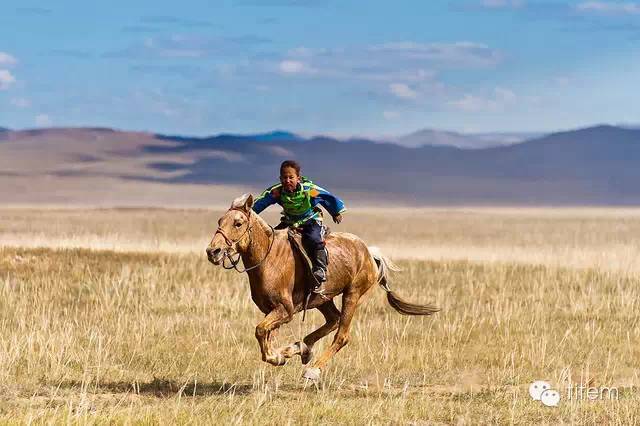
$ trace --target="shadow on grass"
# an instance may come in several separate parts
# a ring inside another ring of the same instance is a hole
[[[114,381],[87,382],[72,380],[49,384],[53,387],[75,391],[84,390],[89,393],[98,394],[128,394],[169,398],[178,396],[189,397],[224,395],[246,395],[265,392],[261,387],[248,383],[233,383],[213,381],[209,382],[183,382],[160,378],[156,378],[148,382]],[[387,389],[383,391],[376,388],[369,389],[356,386],[350,386],[345,388],[331,389],[310,381],[302,381],[298,383],[286,383],[270,389],[275,394],[282,392],[299,394],[303,393],[314,394],[328,391],[335,395],[339,394],[353,398],[368,398],[373,394],[378,395],[382,393],[402,394],[402,389]]]
[[[207,383],[193,382],[184,383],[159,378],[155,378],[149,382],[127,382],[123,381],[113,382],[108,382],[88,383],[80,381],[65,381],[57,384],[60,388],[73,389],[80,389],[84,388],[89,392],[102,393],[126,393],[155,396],[161,398],[174,397],[179,394],[186,397],[193,396],[203,396],[233,394],[240,395],[246,395],[251,393],[255,390],[253,385],[249,384],[242,384],[214,382]]]
[[[154,378],[151,382],[135,382],[115,381],[93,382],[89,383],[75,380],[65,381],[52,385],[56,387],[74,390],[86,389],[88,393],[126,393],[151,396],[162,398],[168,398],[180,395],[186,397],[221,395],[246,395],[256,392],[263,392],[260,388],[250,384],[219,382],[195,382],[191,381],[187,383],[158,378]],[[305,386],[304,384],[292,384],[277,387],[280,391],[295,392],[305,392],[314,393],[319,389],[310,383]]]

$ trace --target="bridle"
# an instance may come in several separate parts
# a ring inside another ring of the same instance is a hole
[[[227,270],[234,269],[239,273],[247,272],[260,266],[268,256],[272,248],[275,237],[275,230],[270,224],[271,233],[269,247],[263,259],[256,264],[241,271],[238,267],[239,262],[241,258],[241,254],[236,252],[237,256],[234,260],[233,256],[228,253],[226,249],[223,254],[222,267]],[[250,232],[252,228],[251,218],[250,214],[241,209],[229,209],[231,210],[235,210],[244,214],[247,219],[247,227],[243,233],[235,240],[230,239],[219,226],[214,234],[214,236],[219,233],[224,238],[225,242],[230,248],[237,243],[247,234],[249,234],[249,245],[251,245],[252,241]],[[226,265],[225,262],[228,258],[230,265]]]

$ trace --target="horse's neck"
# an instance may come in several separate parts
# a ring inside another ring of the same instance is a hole
[[[251,217],[252,227],[250,237],[251,241],[247,249],[243,252],[241,254],[245,267],[250,267],[256,265],[264,260],[268,253],[269,247],[271,243],[271,239],[275,237],[271,234],[275,231],[270,228],[266,222],[255,213],[251,212]]]

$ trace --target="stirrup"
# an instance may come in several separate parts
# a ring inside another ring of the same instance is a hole
[[[326,294],[326,290],[324,287],[324,283],[322,283],[316,287],[313,288],[309,294],[309,296],[314,295],[320,296],[322,298],[326,301],[330,301],[331,300]]]
[[[312,293],[317,294],[325,294],[325,292],[324,283],[320,283],[320,284],[316,286],[312,289]]]
[[[326,272],[325,270],[319,268],[317,269],[313,268],[315,269],[312,269],[312,274],[314,278],[315,281],[320,285],[327,281]]]

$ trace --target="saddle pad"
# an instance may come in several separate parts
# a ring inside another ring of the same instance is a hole
[[[291,228],[290,227],[287,231],[288,238],[291,244],[294,251],[298,251],[302,256],[305,262],[307,271],[311,274],[312,272],[312,263],[306,251],[303,247],[301,234],[297,231]]]
[[[287,235],[291,245],[294,251],[298,251],[302,256],[305,262],[307,271],[312,276],[312,272],[313,266],[312,262],[309,256],[302,243],[302,237],[300,233],[296,230],[292,228],[287,228]],[[325,226],[325,241],[329,234],[329,228]]]
[[[300,228],[287,227],[288,232],[290,239],[292,235],[297,237],[299,240],[301,237]],[[331,231],[330,227],[326,226],[327,225],[322,225],[322,226],[324,230],[324,236],[326,237],[330,235]],[[280,228],[276,227],[275,229],[283,229],[285,228]]]

